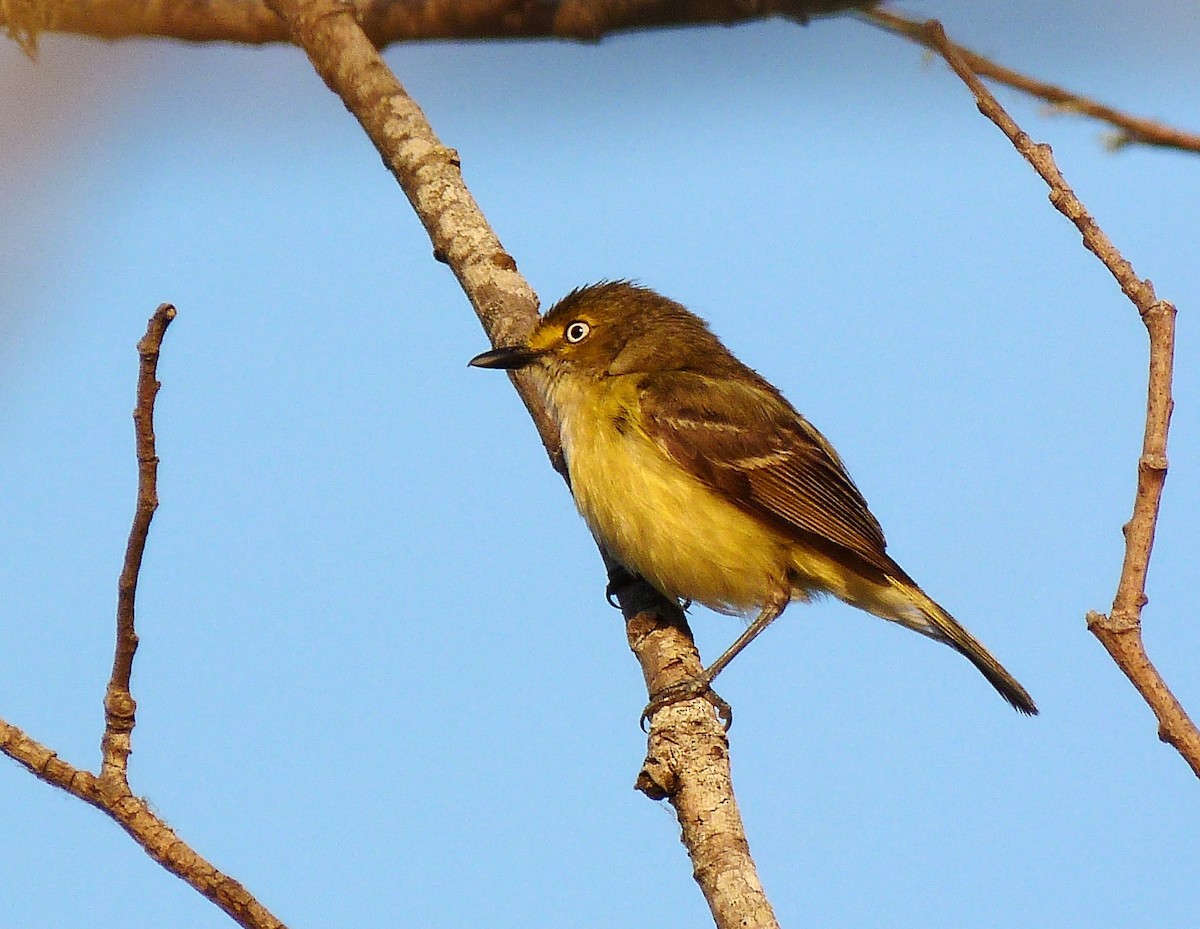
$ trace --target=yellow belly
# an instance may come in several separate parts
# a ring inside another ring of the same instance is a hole
[[[560,382],[547,393],[558,414],[576,505],[597,539],[615,558],[669,596],[692,600],[722,612],[743,613],[755,610],[775,591],[792,588],[788,571],[794,564],[793,547],[783,536],[710,490],[667,456],[636,425],[636,395],[617,384],[606,385],[610,390],[581,396],[577,388]],[[620,430],[614,421],[623,411],[627,414]],[[801,596],[806,592],[799,588],[791,593]]]
[[[669,596],[694,601],[721,612],[741,614],[757,611],[782,591],[792,599],[807,599],[813,594],[828,593],[862,609],[927,634],[935,634],[927,613],[913,598],[927,598],[906,582],[875,574],[869,577],[749,514],[706,485],[662,451],[641,428],[637,389],[631,378],[612,378],[580,384],[566,377],[540,385],[558,418],[576,505],[596,538],[612,556]]]

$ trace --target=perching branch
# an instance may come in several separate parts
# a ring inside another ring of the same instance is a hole
[[[285,929],[282,923],[267,911],[240,883],[217,870],[189,846],[142,799],[133,794],[126,779],[135,704],[130,692],[130,678],[137,641],[134,610],[137,581],[150,523],[157,504],[157,461],[153,425],[154,402],[159,386],[155,373],[162,338],[176,312],[173,306],[164,303],[157,308],[139,345],[140,365],[134,418],[139,473],[136,508],[119,583],[115,659],[105,699],[106,726],[102,741],[102,762],[99,776],[74,767],[16,727],[0,719],[0,751],[22,765],[40,779],[101,810],[121,826],[153,859],[220,907],[245,929]]]
[[[464,290],[484,328],[496,345],[519,340],[537,321],[537,298],[488,224],[463,181],[457,152],[443,145],[416,103],[410,98],[358,24],[352,8],[336,0],[270,0],[279,14],[288,23],[294,42],[306,52],[315,69],[362,126],[405,193],[432,240],[434,258],[449,265]],[[518,374],[513,380],[557,469],[562,470],[558,433],[529,379]]]
[[[1200,153],[1200,135],[1173,128],[1157,121],[1129,114],[1058,86],[1033,78],[994,62],[982,55],[955,43],[949,43],[959,60],[972,72],[1046,101],[1058,110],[1088,116],[1108,123],[1118,130],[1106,141],[1111,150],[1137,144],[1183,150]],[[874,8],[858,13],[860,18],[885,30],[905,37],[944,56],[943,50],[929,34],[925,23],[885,9]]]
[[[692,858],[694,876],[703,892],[719,929],[752,926],[756,929],[778,929],[778,923],[757,874],[733,790],[728,741],[725,726],[702,700],[691,700],[665,706],[653,715],[647,754],[634,786],[652,800],[670,800],[681,826],[681,839]],[[605,556],[611,594],[619,603],[627,624],[627,639],[642,668],[648,694],[655,694],[672,685],[694,678],[704,670],[684,613],[650,586]]]
[[[432,240],[435,256],[450,265],[494,345],[510,343],[527,332],[537,319],[535,297],[463,184],[457,155],[440,142],[425,117],[389,69],[347,8],[335,0],[270,0],[323,79],[358,120],[397,179]],[[654,715],[646,770],[639,778],[639,787],[657,798],[670,797],[676,807],[698,879],[719,927],[775,925],[751,861],[732,792],[727,747],[719,722],[704,701],[692,701]],[[645,670],[648,687],[657,689],[667,680],[700,672],[701,661],[679,612],[642,581],[613,586],[625,609],[632,646]],[[565,477],[558,431],[529,380],[519,374],[512,377],[556,469]],[[713,841],[714,828],[730,836],[726,846]],[[721,852],[734,845],[742,853],[736,857]]]
[[[857,6],[866,6],[872,0],[531,0],[351,0],[350,5],[367,37],[379,48],[401,41],[433,40],[550,38],[593,42],[609,35],[632,31],[705,25],[729,25],[780,16],[803,20]],[[289,41],[288,29],[266,0],[161,0],[152,4],[139,0],[0,0],[0,25],[32,55],[39,32],[50,31],[113,39],[144,36],[156,36],[200,42],[222,41],[255,44]]]
[[[1148,331],[1150,347],[1147,415],[1132,518],[1124,528],[1126,551],[1112,611],[1108,616],[1093,610],[1087,614],[1088,626],[1146,701],[1158,719],[1160,737],[1178,750],[1196,774],[1200,777],[1200,732],[1148,658],[1141,634],[1141,611],[1146,602],[1145,586],[1167,466],[1167,438],[1173,402],[1171,394],[1176,309],[1171,303],[1157,299],[1151,282],[1140,278],[1080,202],[1058,170],[1049,145],[1033,142],[1008,115],[973,72],[970,63],[946,37],[941,24],[933,20],[922,25],[923,43],[939,52],[974,94],[980,112],[995,123],[1050,187],[1050,202],[1079,229],[1085,247],[1100,259],[1138,311]]]

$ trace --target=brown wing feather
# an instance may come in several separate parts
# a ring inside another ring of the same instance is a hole
[[[749,369],[743,369],[753,380],[718,378],[691,372],[660,373],[643,379],[640,402],[646,431],[666,454],[744,510],[806,543],[813,537],[836,544],[884,572],[893,573],[900,570],[886,554],[884,534],[829,442],[772,387]]]

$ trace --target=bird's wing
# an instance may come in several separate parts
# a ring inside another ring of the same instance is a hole
[[[746,369],[750,377],[744,381],[689,372],[666,372],[643,378],[640,395],[644,429],[661,450],[693,475],[744,510],[801,541],[826,540],[854,554],[880,570],[891,573],[899,569],[887,555],[884,534],[830,443],[767,383]]]

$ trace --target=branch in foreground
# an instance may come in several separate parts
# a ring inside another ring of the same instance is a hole
[[[868,4],[872,0],[537,0],[353,0],[352,7],[366,35],[380,48],[396,42],[430,40],[558,38],[563,40],[596,41],[605,36],[632,31],[705,25],[729,25],[780,16],[802,20]],[[166,0],[151,4],[136,0],[57,0],[54,4],[0,0],[0,24],[32,55],[39,31],[50,31],[112,39],[151,36],[197,41],[226,41],[253,44],[289,41],[288,29],[269,3],[252,0]]]
[[[140,365],[134,417],[139,471],[137,502],[119,585],[116,646],[113,670],[105,698],[106,727],[102,742],[101,772],[98,776],[62,761],[54,752],[16,727],[0,719],[0,751],[28,769],[33,775],[102,811],[120,825],[153,859],[219,906],[245,929],[284,929],[283,924],[267,911],[241,884],[215,868],[188,845],[139,798],[131,793],[126,775],[135,706],[129,687],[137,638],[133,621],[137,580],[151,520],[157,504],[156,482],[157,472],[153,426],[153,407],[158,388],[156,366],[162,338],[176,311],[169,303],[158,306],[139,345]]]
[[[456,154],[438,140],[426,118],[389,69],[347,8],[336,0],[271,0],[323,79],[358,120],[401,185],[430,236],[436,257],[450,265],[494,345],[513,344],[537,321],[536,302],[528,283],[521,277],[463,183]],[[655,761],[652,777],[658,797],[669,796],[675,804],[698,879],[719,927],[774,925],[751,860],[732,792],[724,734],[703,701],[693,702],[656,715],[650,738],[650,755]],[[641,581],[624,585],[617,595],[640,599],[625,612],[636,632],[634,647],[651,687],[660,687],[664,675],[699,672],[701,661],[685,625],[680,626],[679,612]],[[557,429],[529,381],[518,373],[513,379],[555,467],[565,476]],[[711,856],[714,829],[725,831],[742,853],[735,861],[728,855]],[[689,817],[701,818],[700,802],[720,814],[708,816],[703,828]]]
[[[1200,777],[1200,732],[1148,658],[1141,635],[1140,618],[1146,600],[1145,585],[1167,467],[1167,439],[1173,403],[1171,393],[1176,309],[1170,302],[1158,300],[1150,281],[1141,279],[1081,203],[1058,170],[1049,145],[1034,143],[986,89],[956,46],[948,40],[940,23],[932,20],[923,25],[924,42],[939,52],[974,94],[980,112],[994,122],[1049,186],[1051,203],[1079,229],[1084,245],[1100,259],[1139,312],[1148,332],[1150,344],[1148,396],[1143,451],[1138,463],[1138,480],[1132,518],[1125,527],[1126,551],[1111,616],[1089,611],[1088,626],[1145,699],[1159,721],[1160,737],[1178,750],[1196,774]]]
[[[734,794],[728,740],[724,724],[703,700],[689,700],[664,707],[652,715],[647,754],[634,786],[652,800],[668,800],[674,808],[681,828],[681,839],[692,857],[694,876],[708,902],[718,929],[752,926],[756,929],[778,929],[778,923],[759,879]],[[660,693],[667,687],[696,677],[704,670],[683,611],[650,586],[630,573],[602,552],[609,576],[609,590],[618,602],[626,621],[627,640],[642,668],[648,694]],[[680,777],[680,772],[694,772],[691,777]]]
[[[1176,149],[1200,153],[1200,135],[1173,128],[1157,121],[1129,114],[1058,86],[1038,80],[994,62],[982,55],[946,39],[942,39],[953,51],[962,64],[976,75],[981,75],[1045,101],[1063,111],[1088,116],[1113,125],[1119,131],[1107,142],[1110,148],[1115,149],[1136,144]],[[860,18],[887,31],[903,36],[944,56],[943,46],[929,34],[926,23],[883,9],[870,9],[859,13]]]

